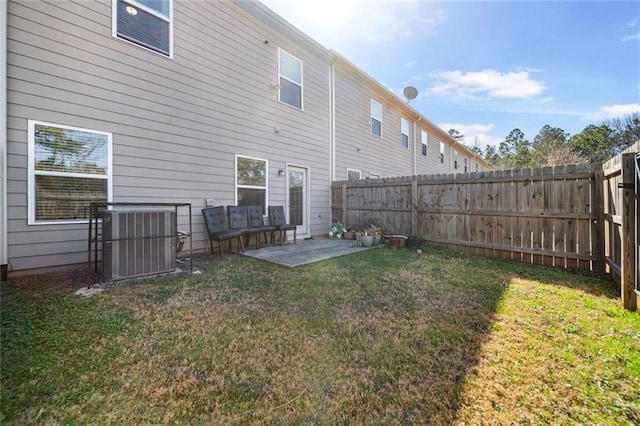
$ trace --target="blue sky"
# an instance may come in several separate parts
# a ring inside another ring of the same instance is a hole
[[[573,135],[580,132],[588,125],[640,111],[640,2],[590,1],[467,1],[382,0],[261,0],[265,5],[326,47],[336,51],[401,97],[403,88],[410,85],[418,88],[419,96],[410,104],[426,117],[446,130],[453,127],[465,135],[465,142],[471,146],[476,139],[479,145],[499,144],[513,128],[520,128],[531,141],[545,124],[558,127]]]

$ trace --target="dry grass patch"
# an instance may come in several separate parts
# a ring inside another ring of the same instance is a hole
[[[402,250],[372,250],[290,270],[244,257],[209,265],[202,276],[167,277],[119,284],[97,298],[82,301],[65,294],[14,297],[2,306],[2,424],[373,424],[464,424],[540,422],[621,423],[635,421],[633,390],[638,388],[637,318],[618,309],[619,301],[612,298],[606,282],[590,276],[470,257],[454,252],[432,249],[421,255]],[[606,337],[617,344],[600,346]]]

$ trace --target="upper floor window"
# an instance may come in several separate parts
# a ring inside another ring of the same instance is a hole
[[[279,48],[279,101],[287,104],[298,109],[302,109],[303,103],[303,66],[301,61]]]
[[[381,137],[382,112],[382,105],[374,100],[372,98],[371,103],[371,132],[373,135]]]
[[[477,162],[475,165],[475,171],[478,172],[478,170],[479,166]]]
[[[407,119],[401,118],[401,146],[408,149],[409,145],[409,123]]]
[[[349,169],[347,169],[347,176],[348,180],[360,180],[361,178],[361,171],[357,170]]]
[[[426,131],[422,130],[421,133],[421,140],[422,154],[423,156],[427,156],[428,152],[428,134]]]
[[[458,153],[455,149],[453,152],[453,167],[456,171],[458,168]]]
[[[468,171],[468,160],[465,156],[464,158],[464,173],[467,173]]]
[[[267,201],[267,160],[240,156],[236,156],[236,199],[237,205],[258,205],[262,206],[262,212],[266,211]]]
[[[90,202],[106,202],[111,200],[112,135],[109,133],[29,120],[28,139],[28,191],[29,203],[28,218],[29,224],[46,223],[62,223],[89,220]]]
[[[443,142],[440,142],[440,162],[444,164],[445,162],[445,146]]]
[[[113,0],[113,35],[167,56],[172,57],[173,21],[172,15],[173,9],[173,0]]]

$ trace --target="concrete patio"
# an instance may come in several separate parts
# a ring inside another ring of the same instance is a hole
[[[259,249],[247,249],[243,254],[250,257],[267,261],[291,268],[324,260],[335,257],[342,256],[374,248],[381,247],[381,245],[367,248],[363,247],[354,247],[351,245],[356,241],[325,238],[316,238],[312,239],[299,239],[295,245],[291,241],[281,246],[277,245],[273,246],[264,246]]]

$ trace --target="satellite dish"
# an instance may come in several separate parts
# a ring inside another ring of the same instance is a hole
[[[408,103],[412,100],[416,98],[418,94],[418,90],[414,87],[412,86],[408,86],[404,88],[403,92],[404,96],[408,99]]]

